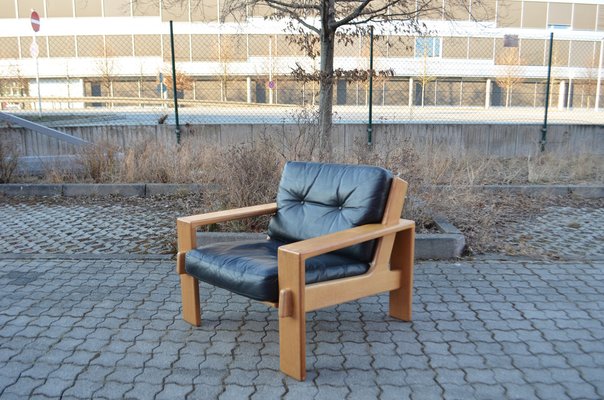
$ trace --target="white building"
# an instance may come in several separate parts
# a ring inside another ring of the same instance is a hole
[[[164,9],[161,0],[140,0],[136,7],[128,0],[3,0],[0,9],[0,95],[5,108],[10,104],[9,97],[37,94],[36,75],[48,109],[99,105],[81,100],[86,96],[116,97],[116,104],[138,104],[131,99],[160,99],[171,94],[162,94],[160,78],[169,75],[170,48],[169,21],[174,21],[177,69],[182,73],[181,85],[184,99],[200,101],[228,101],[293,104],[312,103],[317,86],[294,81],[289,73],[297,62],[309,69],[318,66],[318,60],[312,60],[288,40],[283,23],[265,20],[262,15],[247,15],[239,23],[230,18],[220,22],[222,0],[183,0],[183,8]],[[375,82],[374,104],[390,105],[509,106],[538,107],[543,105],[547,73],[549,32],[554,31],[552,105],[562,108],[601,108],[604,101],[601,78],[604,40],[604,2],[597,0],[568,1],[554,0],[481,0],[486,7],[472,10],[474,21],[467,10],[449,8],[446,0],[436,0],[452,15],[453,23],[438,12],[426,17],[425,22],[437,34],[433,37],[401,36],[384,31],[376,32],[374,69],[392,70],[394,76]],[[337,45],[335,66],[345,69],[368,68],[368,37],[362,37],[349,46]],[[360,105],[366,102],[366,83],[340,80],[333,101],[343,105]],[[34,35],[30,21],[32,9],[40,15],[42,29]],[[516,47],[506,47],[505,35],[518,39]],[[37,63],[30,53],[34,39],[39,49]],[[62,98],[54,102],[47,102],[52,97]],[[470,10],[475,1],[467,0]]]

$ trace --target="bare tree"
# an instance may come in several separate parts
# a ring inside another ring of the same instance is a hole
[[[505,101],[505,107],[509,107],[510,103],[512,88],[517,84],[523,81],[522,66],[522,61],[519,55],[518,48],[509,47],[503,49],[503,50],[496,59],[496,63],[503,66],[503,73],[495,78],[496,83],[505,90],[506,94]]]
[[[595,56],[592,56],[591,59],[586,60],[584,70],[583,68],[582,77],[584,80],[583,90],[583,94],[586,98],[586,102],[585,107],[588,108],[592,107],[595,103],[595,99],[597,91],[598,66],[598,62]],[[583,100],[581,103],[583,104]]]
[[[311,54],[320,57],[319,96],[319,145],[325,157],[329,157],[331,153],[332,108],[334,87],[336,78],[334,64],[335,45],[338,40],[346,40],[367,32],[369,25],[384,26],[388,29],[400,32],[417,32],[423,27],[418,21],[417,17],[432,10],[440,10],[442,4],[428,0],[365,0],[357,1],[331,0],[297,0],[293,1],[275,0],[225,0],[225,12],[238,13],[260,6],[269,6],[273,13],[270,18],[283,20],[287,23],[289,30],[307,38],[306,42],[309,50],[318,46],[318,53]],[[406,21],[401,23],[395,21]]]
[[[334,57],[336,40],[346,40],[367,32],[370,25],[396,33],[407,33],[425,31],[425,26],[420,22],[419,17],[433,15],[449,17],[453,7],[468,9],[468,0],[452,0],[447,2],[447,9],[443,9],[443,2],[431,0],[361,0],[357,1],[341,0],[224,0],[224,6],[221,11],[223,16],[230,15],[237,17],[251,13],[257,8],[270,9],[272,13],[267,18],[284,21],[290,32],[306,37],[311,50],[317,42],[320,50],[312,55],[320,57],[319,128],[320,146],[326,156],[331,156],[332,104],[335,78]],[[185,2],[189,0],[165,0],[170,4]],[[191,6],[198,6],[203,0],[191,0]],[[480,7],[481,2],[472,3],[472,9]],[[141,2],[145,0],[133,0]]]
[[[100,82],[105,91],[104,96],[113,97],[113,81],[116,73],[115,60],[115,53],[113,49],[105,43],[97,49],[98,58],[96,62],[96,69],[100,76]],[[113,103],[109,103],[109,107],[113,107]]]
[[[430,54],[430,50],[428,46],[424,45],[422,50],[422,54],[419,55],[422,57],[422,65],[418,75],[416,78],[419,82],[421,86],[421,106],[423,107],[425,104],[425,95],[426,87],[432,82],[436,80],[436,76],[432,74],[431,69],[429,64]]]
[[[176,70],[176,88],[178,92],[182,91],[184,95],[184,90],[191,90],[193,87],[193,81],[192,77],[182,71]],[[171,94],[174,89],[173,84],[172,70],[167,68],[164,72],[165,79],[165,83]]]
[[[8,73],[6,73],[6,77],[0,80],[0,96],[7,97],[25,97],[29,96],[29,80],[23,76],[20,66],[15,64],[11,64],[8,69]],[[25,107],[25,103],[19,102],[17,107],[21,108]]]

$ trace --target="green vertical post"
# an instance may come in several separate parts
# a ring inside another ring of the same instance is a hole
[[[172,74],[173,98],[174,102],[175,116],[175,129],[177,144],[180,144],[180,130],[178,109],[177,82],[176,76],[175,57],[174,35],[173,32],[173,22],[174,21],[170,20],[170,38],[171,52]]]
[[[369,108],[368,115],[368,125],[367,129],[368,137],[368,145],[372,145],[372,107],[373,75],[373,26],[370,26],[370,53],[369,76],[369,93],[368,104]]]
[[[548,68],[546,89],[545,106],[544,121],[543,126],[541,130],[541,134],[540,147],[541,152],[545,151],[546,138],[547,132],[547,125],[549,102],[550,91],[551,73],[552,63],[553,43],[553,39],[554,33],[552,32],[550,33],[549,48],[549,55]]]

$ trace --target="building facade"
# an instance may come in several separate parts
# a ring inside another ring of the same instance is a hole
[[[98,106],[102,103],[85,101],[87,97],[115,98],[114,106],[143,104],[138,99],[163,99],[171,96],[169,21],[174,21],[174,43],[179,97],[189,101],[291,104],[312,104],[316,102],[318,83],[297,81],[290,73],[298,64],[308,71],[318,68],[318,62],[293,42],[282,22],[264,19],[271,10],[257,8],[244,15],[224,15],[224,0],[183,0],[179,6],[169,5],[163,0],[60,0],[3,0],[0,10],[0,95],[4,107],[29,108],[28,103],[20,103],[14,98],[32,96],[39,90],[50,108],[74,108]],[[553,31],[551,105],[560,108],[602,108],[604,100],[602,86],[602,54],[604,50],[604,2],[597,0],[568,1],[550,0],[482,0],[481,4],[468,0],[467,7],[454,7],[445,0],[434,0],[440,10],[420,17],[431,34],[402,35],[385,28],[377,30],[374,39],[374,69],[387,72],[374,81],[374,104],[392,106],[537,107],[544,103],[549,57],[549,37]],[[351,42],[337,44],[335,66],[344,70],[367,70],[369,63],[369,36],[358,36]],[[333,103],[341,105],[364,105],[368,96],[368,81],[360,79],[339,79]],[[40,15],[41,30],[34,34],[30,22],[32,9]]]

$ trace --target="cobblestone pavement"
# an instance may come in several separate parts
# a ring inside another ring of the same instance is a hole
[[[516,234],[511,237],[509,243],[516,243],[520,251],[526,254],[556,258],[569,258],[588,259],[597,258],[604,259],[604,208],[547,207],[543,213],[531,219],[516,229]]]
[[[178,279],[171,261],[25,259],[0,258],[0,399],[46,398],[235,399],[507,399],[603,399],[604,391],[604,264],[600,262],[562,262],[480,261],[456,263],[425,262],[417,264],[413,323],[400,322],[387,316],[388,297],[376,296],[308,314],[307,382],[297,382],[279,373],[277,315],[265,305],[202,285],[203,327],[193,328],[180,319]]]
[[[176,204],[178,199],[137,199],[103,198],[78,200],[60,199],[28,200],[12,199],[0,202],[0,254],[169,254],[173,252],[175,240],[175,218],[190,214],[192,208]],[[501,235],[499,247],[504,253],[546,259],[604,259],[604,207],[587,207],[549,206],[533,216],[518,218],[506,223],[505,234]]]
[[[0,202],[0,253],[35,254],[77,254],[81,253],[104,254],[162,254],[171,252],[175,237],[175,220],[180,215],[167,201],[162,205],[148,206],[152,201],[141,199],[130,199],[122,201],[118,199],[87,199],[79,203],[73,200],[30,200],[21,202],[18,198],[10,201]]]

